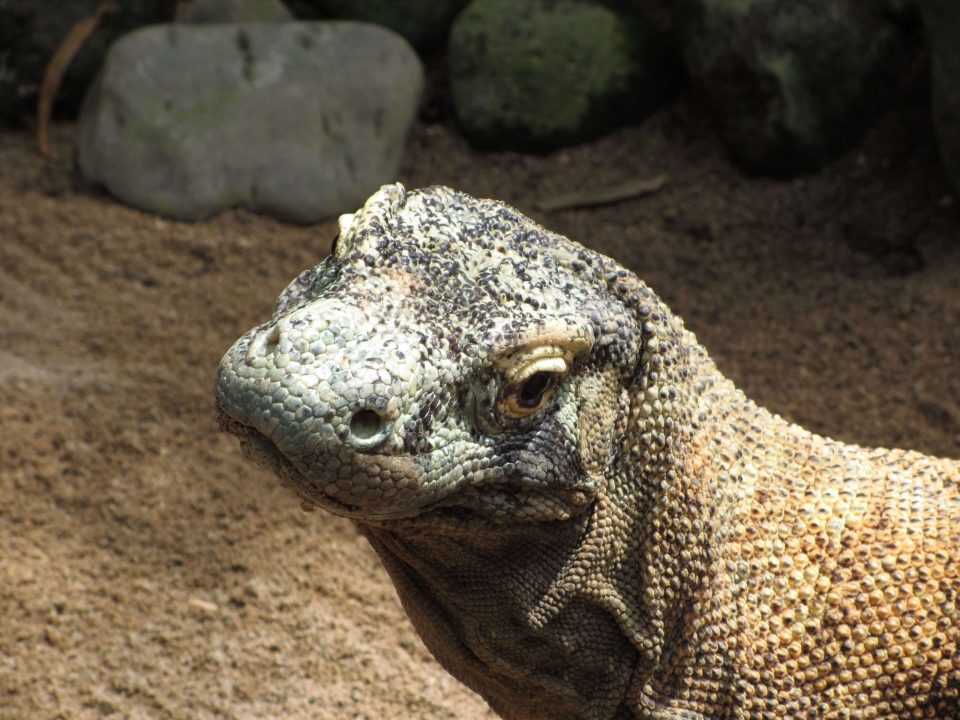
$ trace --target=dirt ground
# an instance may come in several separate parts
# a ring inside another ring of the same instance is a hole
[[[80,181],[74,168],[75,138],[72,126],[59,126],[54,137],[58,160],[41,160],[26,133],[0,133],[0,719],[115,718],[488,718],[489,709],[436,665],[413,632],[373,554],[349,522],[319,513],[304,514],[272,477],[243,461],[235,440],[216,431],[211,385],[219,357],[237,336],[269,315],[274,299],[289,280],[327,251],[335,226],[291,227],[238,210],[197,225],[173,222],[123,207]],[[933,454],[960,456],[960,215],[939,164],[924,111],[892,112],[853,150],[818,175],[790,181],[745,178],[729,165],[695,102],[684,98],[649,121],[588,145],[542,157],[475,153],[443,123],[418,127],[401,176],[408,186],[439,183],[512,202],[553,228],[622,260],[658,290],[708,347],[722,368],[758,401],[811,429],[862,444],[912,447]],[[534,201],[546,194],[667,173],[668,186],[652,196],[597,209],[535,213]]]

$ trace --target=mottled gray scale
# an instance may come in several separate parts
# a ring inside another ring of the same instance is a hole
[[[813,435],[754,404],[719,373],[702,346],[648,287],[615,262],[543,228],[506,205],[439,187],[410,192],[397,185],[382,187],[355,215],[343,217],[334,255],[295,279],[278,300],[274,317],[239,339],[222,359],[215,389],[224,427],[238,434],[249,457],[272,467],[306,502],[352,519],[379,553],[418,632],[439,661],[506,718],[592,720],[957,719],[960,690],[960,463],[902,450],[868,450]]]

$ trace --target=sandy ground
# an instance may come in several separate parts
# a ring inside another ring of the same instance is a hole
[[[216,432],[211,386],[218,359],[235,337],[270,314],[274,298],[292,277],[326,253],[334,226],[291,227],[238,210],[197,225],[171,222],[123,207],[81,182],[74,169],[74,130],[64,125],[55,130],[56,161],[38,158],[26,133],[0,133],[0,719],[98,718],[492,718],[484,703],[443,672],[422,648],[372,552],[349,523],[320,513],[304,514],[273,478],[243,461],[234,439]],[[441,182],[515,203],[552,228],[622,259],[660,292],[709,348],[721,367],[757,400],[812,429],[861,444],[907,446],[938,454],[960,457],[960,217],[941,170],[923,111],[893,113],[857,147],[817,176],[787,182],[745,178],[730,167],[694,104],[683,99],[639,128],[628,129],[592,144],[544,157],[477,154],[442,123],[418,127],[402,175],[409,186]],[[668,186],[653,196],[603,208],[536,214],[533,201],[551,193],[668,173]]]

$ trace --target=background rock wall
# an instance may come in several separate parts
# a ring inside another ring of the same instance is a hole
[[[203,83],[243,74],[242,63],[257,62],[258,46],[252,55],[197,50],[188,38],[231,36],[216,23],[275,24],[289,47],[281,81],[295,87],[279,114],[327,120],[341,108],[364,109],[353,98],[377,92],[378,82],[397,86],[403,105],[420,103],[425,117],[454,120],[462,133],[478,147],[542,153],[578,144],[644,118],[683,91],[699,95],[731,159],[745,171],[781,176],[816,171],[850,149],[884,113],[900,111],[906,98],[928,93],[944,163],[956,187],[960,188],[960,130],[958,126],[960,14],[948,0],[934,0],[918,5],[911,0],[536,0],[519,4],[501,0],[387,1],[281,0],[127,0],[105,18],[70,65],[58,97],[58,111],[69,116],[105,61],[104,76],[133,71],[121,56],[112,71],[106,49],[134,27],[176,19],[182,23],[213,23],[198,36],[182,31],[183,44],[157,42],[137,48],[143,59],[137,69],[177,68],[188,59]],[[313,207],[299,200],[295,208],[251,200],[250,193],[225,189],[198,214],[184,198],[216,184],[195,175],[201,167],[224,166],[222,155],[239,157],[237,150],[200,141],[188,146],[194,170],[158,170],[182,186],[163,197],[118,191],[127,181],[111,183],[104,168],[112,156],[121,162],[123,144],[93,147],[95,134],[84,134],[80,156],[103,159],[80,164],[89,179],[100,182],[126,202],[163,214],[189,219],[241,203],[301,223],[351,210],[357,196],[393,178],[413,118],[407,113],[375,142],[363,117],[348,114],[336,137],[354,149],[346,154],[362,171],[304,174],[319,199]],[[5,39],[0,77],[0,117],[12,122],[29,118],[46,61],[74,23],[95,12],[94,0],[69,0],[56,14],[41,0],[12,0],[0,9],[0,35]],[[401,74],[390,59],[381,78],[372,46],[367,60],[316,61],[295,50],[299,23],[323,21],[336,30],[341,19],[373,23],[384,29],[381,42],[390,46],[387,33],[397,33],[415,48],[433,81],[423,101],[416,67]],[[189,117],[157,113],[154,127],[140,126],[142,139],[159,143],[152,155],[163,161],[176,140],[171,126],[191,134]],[[150,120],[151,114],[129,84],[124,92],[103,93],[99,84],[87,104],[87,116],[107,117],[117,102]],[[245,105],[225,103],[217,122],[248,129],[248,148],[261,143],[252,127],[270,124]],[[329,129],[305,124],[306,135],[291,134],[290,145],[311,148]],[[332,142],[309,161],[319,166],[343,164]],[[254,83],[239,90],[268,107],[274,101],[269,90]],[[184,83],[174,89],[188,107],[201,85]],[[327,78],[350,78],[335,95],[315,90],[330,85]],[[277,186],[283,183],[257,161],[264,183]],[[336,187],[355,186],[339,198]],[[136,175],[136,168],[119,173],[126,178]]]

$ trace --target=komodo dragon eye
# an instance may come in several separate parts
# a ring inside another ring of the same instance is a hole
[[[510,418],[519,419],[532,415],[545,406],[553,396],[555,390],[569,369],[567,353],[555,353],[553,348],[542,348],[531,358],[509,368],[505,374],[506,386],[498,408],[503,415]]]
[[[553,388],[557,381],[557,374],[551,373],[541,371],[536,373],[526,380],[520,388],[516,396],[518,405],[524,408],[537,408],[542,404],[547,391]]]

